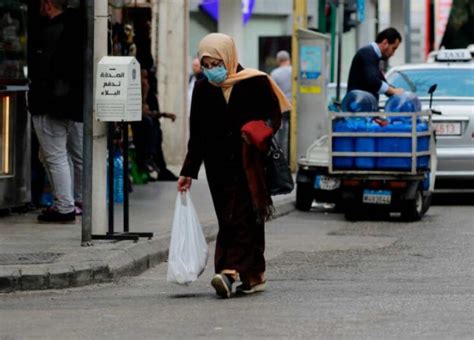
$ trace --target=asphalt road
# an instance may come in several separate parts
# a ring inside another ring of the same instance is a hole
[[[236,297],[226,300],[216,298],[209,284],[213,272],[212,261],[200,280],[187,287],[166,283],[167,264],[163,264],[137,277],[127,278],[115,283],[59,291],[25,292],[0,295],[0,339],[76,339],[237,338],[241,339],[268,338],[470,338],[474,336],[474,221],[472,205],[450,200],[442,205],[433,207],[421,222],[411,223],[375,221],[351,223],[344,221],[343,216],[317,207],[308,213],[295,212],[272,222],[267,226],[268,291],[251,297]]]

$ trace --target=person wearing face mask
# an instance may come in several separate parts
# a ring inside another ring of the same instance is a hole
[[[402,40],[400,33],[394,28],[387,28],[378,34],[375,41],[369,45],[359,49],[353,59],[349,73],[347,93],[353,90],[362,90],[372,93],[378,99],[380,93],[389,96],[402,93],[403,89],[399,88],[395,88],[388,84],[380,68],[380,60],[388,60],[394,54]]]
[[[189,190],[193,179],[197,179],[201,163],[204,162],[207,178],[219,225],[214,262],[215,266],[215,275],[210,283],[219,297],[228,298],[232,295],[232,285],[238,277],[243,283],[236,288],[236,293],[249,294],[264,291],[266,287],[264,249],[264,222],[270,218],[272,211],[272,202],[265,182],[264,159],[267,148],[266,142],[280,126],[282,112],[290,110],[290,104],[282,91],[268,75],[255,69],[244,69],[238,62],[236,47],[232,38],[220,33],[212,33],[203,38],[199,45],[198,56],[205,78],[197,81],[193,91],[190,118],[190,134],[187,153],[176,188],[182,192]],[[266,124],[271,121],[271,128]]]

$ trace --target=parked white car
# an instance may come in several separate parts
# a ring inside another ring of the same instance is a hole
[[[433,97],[432,107],[443,114],[432,117],[436,129],[438,162],[437,167],[435,192],[474,192],[474,65],[468,50],[442,50],[437,53],[435,62],[429,63],[398,66],[391,69],[386,76],[388,82],[395,87],[401,87],[418,95],[424,108],[428,108],[430,99],[426,90],[433,84],[437,84],[437,89]]]

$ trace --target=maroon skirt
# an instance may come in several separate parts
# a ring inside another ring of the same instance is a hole
[[[265,271],[265,261],[264,254],[265,244],[264,223],[257,220],[257,214],[253,206],[251,196],[245,174],[242,172],[234,176],[230,176],[227,183],[214,183],[210,177],[208,179],[219,225],[219,229],[216,242],[215,259],[215,272],[218,273],[225,269],[230,270],[236,270],[241,276],[252,277],[258,276]]]

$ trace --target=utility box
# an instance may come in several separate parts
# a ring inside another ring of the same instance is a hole
[[[327,134],[328,128],[327,90],[329,71],[329,36],[305,29],[297,29],[298,50],[297,95],[297,159],[305,155],[308,147],[318,138]]]
[[[99,63],[97,68],[96,81],[96,120],[104,122],[141,121],[142,117],[141,71],[140,70],[140,65],[134,57],[103,57]]]

